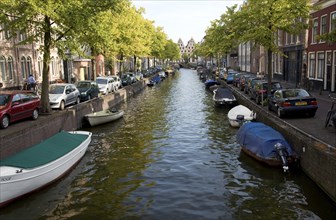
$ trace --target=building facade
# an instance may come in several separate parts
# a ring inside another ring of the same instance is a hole
[[[43,54],[40,48],[43,42],[41,41],[23,45],[18,44],[26,39],[27,35],[19,32],[16,37],[10,37],[9,33],[4,31],[0,31],[0,88],[5,89],[18,89],[22,88],[29,75],[33,75],[37,82],[42,83],[43,59]],[[103,75],[105,74],[104,57],[101,55],[97,56],[94,62],[90,59],[83,58],[70,54],[66,54],[67,58],[63,60],[58,54],[57,49],[51,49],[50,54],[51,60],[49,64],[49,79],[50,83],[57,82],[74,82],[80,80],[93,80],[95,76],[93,75],[92,66],[92,62],[95,65],[96,73]],[[0,30],[3,30],[1,25]]]
[[[181,58],[182,56],[183,58],[183,54],[186,54],[188,57],[189,62],[196,62],[197,58],[192,55],[195,48],[195,44],[196,44],[193,38],[192,38],[188,41],[186,45],[183,42],[181,38],[180,37],[177,43],[180,51]]]
[[[310,28],[308,29],[306,47],[306,52],[305,54],[307,66],[307,75],[309,79],[313,82],[314,89],[327,90],[332,92],[336,92],[336,43],[327,42],[320,39],[317,36],[325,34],[336,30],[336,2],[333,0],[320,0],[315,3],[318,9],[318,10],[312,12],[311,15],[312,19]]]

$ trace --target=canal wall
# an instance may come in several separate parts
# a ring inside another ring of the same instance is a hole
[[[132,85],[122,88],[115,93],[99,97],[92,100],[68,107],[62,111],[55,111],[49,115],[41,115],[36,121],[30,120],[19,122],[21,126],[9,126],[8,128],[1,131],[0,140],[0,159],[3,159],[33,145],[37,144],[51,136],[62,130],[68,131],[81,129],[87,122],[84,118],[84,115],[96,111],[113,108],[120,103],[140,92],[146,87],[146,81],[140,81]]]
[[[335,146],[331,146],[328,144],[303,131],[280,119],[269,111],[253,102],[248,98],[241,95],[239,91],[234,88],[231,88],[237,98],[239,103],[246,106],[257,113],[257,120],[271,126],[282,134],[300,156],[300,168],[334,201],[336,202],[336,151]]]

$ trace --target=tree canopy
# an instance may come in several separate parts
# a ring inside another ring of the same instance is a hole
[[[18,33],[27,33],[27,39],[18,43],[25,44],[42,41],[40,50],[43,55],[43,63],[42,92],[41,97],[42,107],[41,112],[50,112],[49,97],[49,75],[50,53],[51,49],[57,49],[60,56],[64,58],[67,51],[92,58],[98,54],[102,54],[108,58],[114,57],[121,54],[123,56],[156,56],[163,57],[164,46],[167,44],[167,38],[162,29],[154,27],[154,22],[148,20],[143,18],[143,9],[138,10],[133,6],[129,0],[88,0],[84,1],[78,0],[69,0],[65,1],[55,0],[24,0],[20,1],[4,0],[0,0],[0,24],[4,24],[2,31],[8,31],[12,37],[16,37]]]
[[[261,45],[267,50],[267,60],[268,66],[267,71],[269,84],[270,83],[272,74],[272,53],[280,53],[278,45],[278,30],[291,34],[300,34],[302,30],[307,28],[307,22],[312,7],[309,0],[248,0],[238,9],[237,5],[227,9],[227,13],[222,15],[220,19],[216,20],[211,23],[211,27],[207,30],[204,42],[204,47],[202,44],[200,51],[205,54],[228,53],[231,49],[236,47],[241,43],[251,42],[256,45]]]

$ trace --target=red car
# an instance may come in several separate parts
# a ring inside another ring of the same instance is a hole
[[[0,128],[7,128],[10,123],[23,119],[30,117],[35,120],[38,118],[39,114],[40,103],[40,99],[34,92],[30,91],[12,90],[14,91],[0,91]]]

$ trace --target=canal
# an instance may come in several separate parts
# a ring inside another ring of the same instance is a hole
[[[49,187],[0,210],[0,219],[151,219],[336,219],[336,206],[303,172],[283,173],[281,168],[275,169],[261,165],[241,152],[235,136],[237,129],[230,127],[227,118],[228,109],[215,107],[210,92],[206,90],[194,70],[181,69],[180,73],[167,79],[155,87],[147,88],[142,92],[118,107],[125,111],[124,118],[116,122],[92,128],[85,129],[93,132],[93,137],[87,153],[74,170],[68,175]]]

